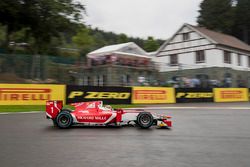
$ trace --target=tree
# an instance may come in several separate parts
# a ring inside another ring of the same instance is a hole
[[[0,27],[0,48],[2,46],[4,41],[5,41],[5,29],[1,24]]]
[[[235,12],[235,18],[234,35],[236,36],[240,39],[249,44],[250,44],[250,1],[248,0],[238,0]]]
[[[90,36],[89,31],[89,29],[85,27],[81,27],[75,36],[72,37],[72,39],[73,43],[74,43],[81,49],[81,53],[82,55],[86,55],[89,51],[90,52],[94,43],[94,40],[92,36]]]
[[[21,23],[21,12],[22,4],[19,2],[21,1],[9,0],[1,0],[0,3],[0,23],[4,26],[6,26],[5,41],[5,47],[7,48],[9,44],[10,40],[10,34],[13,32],[18,30],[22,28],[23,25]]]
[[[160,45],[156,40],[155,41],[153,37],[148,37],[146,41],[145,40],[144,49],[148,52],[152,52],[157,50],[160,46]]]
[[[26,33],[31,34],[35,39],[34,52],[44,52],[47,48],[49,46],[50,42],[53,37],[59,37],[61,32],[69,31],[73,28],[72,24],[80,23],[79,22],[82,18],[85,11],[84,5],[82,5],[80,1],[74,0],[19,0],[18,1],[12,0],[0,0],[0,23],[6,27],[6,43],[8,47],[10,34],[25,27],[29,28],[29,32]]]
[[[31,78],[39,78],[42,76],[40,71],[41,69],[41,63],[42,57],[39,55],[46,53],[50,50],[51,42],[53,38],[60,38],[61,33],[66,33],[64,32],[71,31],[75,27],[74,25],[79,22],[82,18],[85,11],[84,7],[79,1],[75,0],[42,0],[24,0],[18,1],[21,5],[21,9],[20,14],[21,18],[20,20],[21,24],[29,28],[28,34],[31,34],[34,39],[34,43],[31,47],[34,54],[31,67],[31,72],[30,74]]]
[[[119,34],[118,37],[118,43],[125,43],[129,42],[129,40],[126,34],[122,33],[123,34]]]
[[[231,34],[232,32],[232,28],[234,24],[234,9],[232,5],[232,0],[202,0],[204,1],[200,4],[200,8],[199,12],[200,14],[197,21],[200,26],[203,26],[209,29],[210,29],[221,32]]]
[[[83,16],[82,14],[85,10],[84,6],[80,2],[73,0],[59,0],[61,1],[55,0],[24,0],[22,13],[23,17],[23,24],[30,27],[30,31],[32,35],[35,39],[35,44],[34,48],[35,52],[41,53],[47,50],[51,41],[52,37],[60,37],[60,33],[64,32],[71,31],[72,24],[80,21]]]

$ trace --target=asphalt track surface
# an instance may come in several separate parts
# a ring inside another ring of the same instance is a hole
[[[52,126],[52,122],[46,119],[44,113],[14,114],[0,115],[0,166],[5,167],[107,167],[131,167],[135,166],[152,167],[164,166],[173,167],[250,167],[250,103],[215,104],[211,103],[209,104],[200,104],[166,105],[171,109],[159,109],[154,112],[167,114],[173,116],[173,126],[172,130],[160,129],[153,128],[146,130],[133,127],[113,128],[87,128],[78,127],[66,130],[58,129]]]

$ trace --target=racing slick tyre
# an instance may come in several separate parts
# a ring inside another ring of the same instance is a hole
[[[148,112],[142,112],[138,114],[136,122],[141,128],[145,129],[151,127],[153,125],[154,121],[152,114]]]
[[[63,109],[61,110],[67,112],[71,113],[73,111],[71,109],[65,108],[67,109]]]
[[[63,129],[71,127],[72,123],[73,123],[73,119],[70,113],[66,110],[62,110],[58,115],[56,119],[56,123],[59,128],[63,128]]]

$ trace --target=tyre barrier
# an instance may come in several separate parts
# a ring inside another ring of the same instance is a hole
[[[249,101],[249,96],[250,88],[213,88],[209,89],[195,88],[181,88],[159,87],[108,87],[88,86],[66,85],[38,84],[0,84],[0,105],[45,105],[45,102],[49,100],[62,100],[64,104],[68,104],[72,103],[88,101],[95,101],[100,100],[104,102],[104,104],[158,104],[181,103],[206,102],[245,102]]]

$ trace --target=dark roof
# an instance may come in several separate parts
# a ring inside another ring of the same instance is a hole
[[[207,29],[203,27],[193,26],[192,27],[201,33],[205,35],[217,43],[223,45],[239,49],[241,50],[250,51],[250,46],[247,44],[243,42],[235,37],[221,33],[210,30]]]

